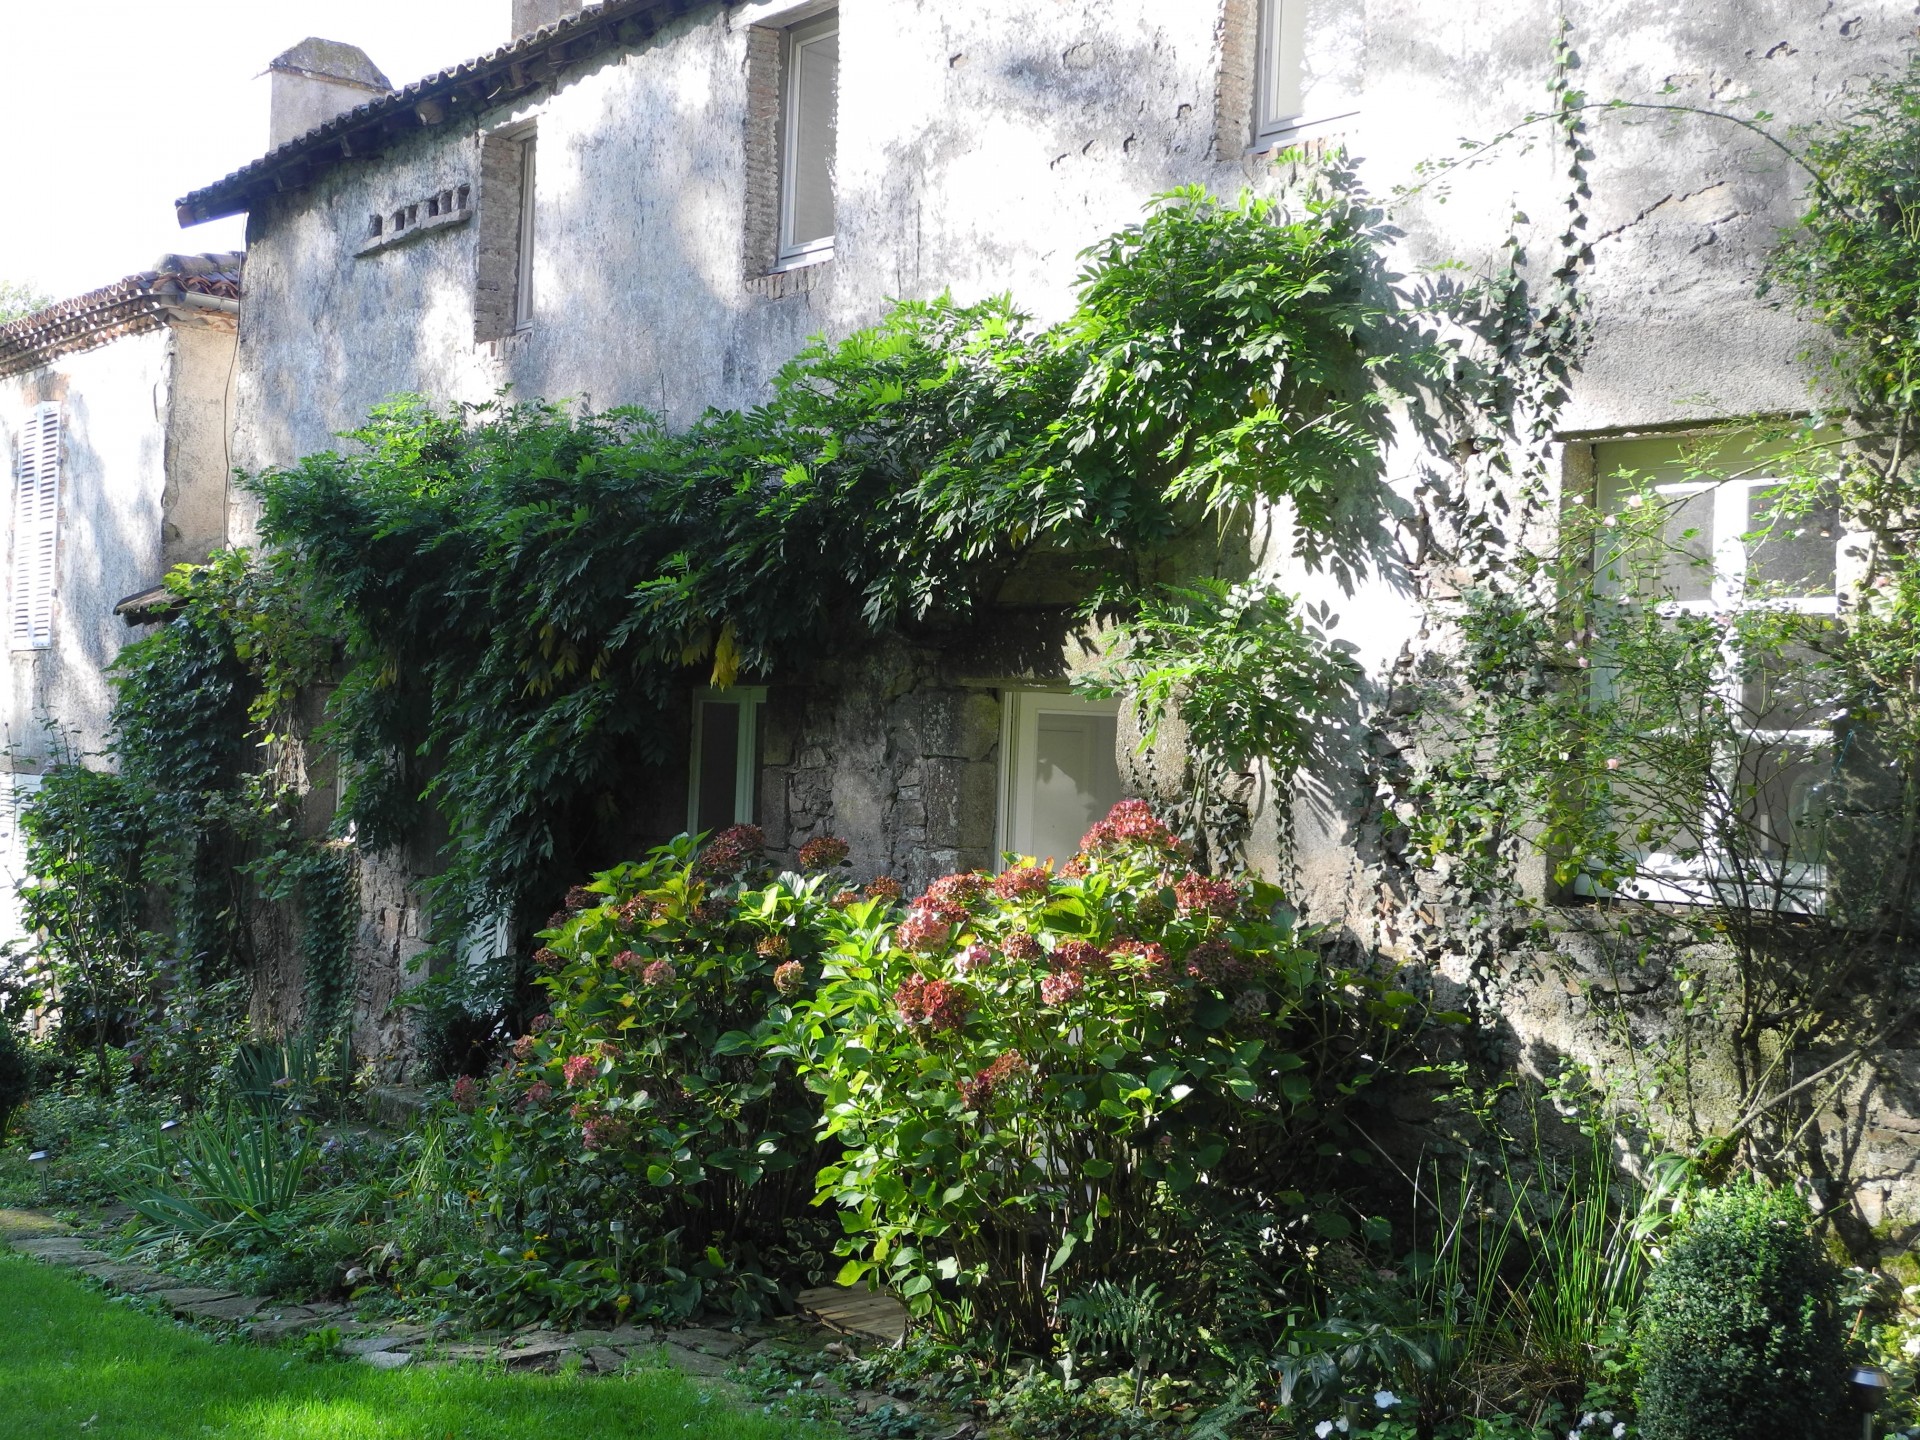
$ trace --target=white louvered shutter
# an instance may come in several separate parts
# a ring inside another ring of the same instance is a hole
[[[45,403],[34,409],[21,435],[17,460],[14,513],[11,644],[14,649],[48,647],[51,643],[59,500],[61,429],[59,406]]]

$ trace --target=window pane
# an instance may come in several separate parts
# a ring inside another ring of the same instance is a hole
[[[1795,615],[1778,617],[1778,632],[1766,633],[1764,643],[1748,648],[1741,661],[1741,719],[1754,730],[1812,729],[1828,725],[1840,707],[1840,697],[1833,693],[1835,678],[1822,663],[1825,638],[1832,632],[1832,621]]]
[[[1663,531],[1664,551],[1660,561],[1660,576],[1668,597],[1681,601],[1709,599],[1711,591],[1715,498],[1712,489],[1661,491],[1658,501],[1667,512]]]
[[[1041,712],[1038,716],[1032,784],[1032,831],[1036,859],[1063,862],[1076,852],[1085,831],[1123,796],[1115,758],[1117,719],[1111,715]]]
[[[1752,745],[1742,757],[1736,790],[1741,806],[1742,836],[1751,852],[1771,860],[1818,865],[1824,858],[1826,812],[1833,767],[1832,752],[1826,747],[1782,742]]]
[[[719,830],[735,823],[738,780],[738,753],[742,707],[737,702],[707,701],[700,706],[700,761],[697,788],[696,829],[702,831]]]
[[[790,83],[793,87],[791,129],[789,246],[799,246],[832,237],[835,224],[832,173],[836,148],[838,37],[836,33],[815,39],[794,41]]]
[[[522,142],[521,157],[520,217],[515,275],[515,325],[522,326],[530,324],[533,318],[533,276],[535,225],[535,195],[536,141],[530,137]]]
[[[1305,7],[1301,0],[1264,0],[1261,7],[1260,64],[1257,80],[1257,128],[1262,136],[1300,117],[1303,107],[1303,54]]]
[[[1765,532],[1751,548],[1748,566],[1748,583],[1764,592],[1803,595],[1827,595],[1834,592],[1839,517],[1834,507],[1826,506],[1776,517],[1773,511],[1782,494],[1778,488],[1755,486],[1749,493],[1748,524],[1751,532]]]

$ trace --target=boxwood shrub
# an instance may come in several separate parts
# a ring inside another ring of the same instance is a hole
[[[1837,1272],[1812,1235],[1808,1207],[1794,1192],[1745,1181],[1701,1198],[1653,1272],[1642,1318],[1640,1416],[1644,1440],[1747,1440],[1760,1434],[1784,1440],[1842,1440],[1855,1433],[1860,1420],[1848,1410],[1848,1359],[1837,1311]]]

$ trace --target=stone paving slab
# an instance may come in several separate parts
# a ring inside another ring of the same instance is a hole
[[[717,1378],[731,1376],[735,1368],[725,1359],[676,1345],[667,1344],[657,1347],[651,1356],[686,1374],[704,1378]]]
[[[594,1373],[601,1374],[615,1373],[625,1367],[626,1358],[620,1351],[604,1345],[596,1345],[588,1348],[585,1352],[586,1358]]]
[[[177,1311],[181,1311],[195,1319],[222,1322],[236,1322],[250,1318],[267,1303],[263,1298],[240,1294],[229,1298],[175,1307]]]
[[[414,1356],[408,1352],[393,1350],[381,1350],[364,1354],[358,1357],[361,1362],[381,1370],[390,1370],[403,1368],[413,1363]]]
[[[15,1250],[54,1264],[75,1265],[111,1263],[115,1257],[95,1250],[82,1238],[75,1236],[46,1236],[15,1239],[10,1243]]]
[[[665,1339],[669,1344],[721,1358],[729,1358],[745,1348],[747,1342],[742,1337],[726,1332],[709,1329],[692,1328],[667,1332]]]
[[[261,1343],[268,1343],[305,1334],[324,1327],[328,1322],[327,1316],[290,1316],[271,1316],[255,1319],[248,1330],[249,1337]]]
[[[188,1314],[191,1308],[239,1298],[238,1291],[199,1287],[182,1287],[154,1292],[165,1303],[178,1314]]]
[[[38,1212],[0,1207],[0,1242],[13,1242],[23,1239],[50,1236],[73,1236],[73,1227]]]
[[[108,1263],[81,1265],[80,1272],[112,1288],[128,1293],[139,1294],[171,1287],[176,1284],[176,1278],[129,1264],[113,1262]]]
[[[502,1348],[498,1354],[502,1362],[509,1370],[538,1370],[556,1368],[562,1358],[575,1351],[576,1347],[569,1338],[558,1332],[542,1337],[527,1337],[522,1343]]]
[[[344,1340],[339,1347],[347,1355],[363,1358],[378,1353],[401,1350],[417,1342],[420,1337],[394,1333],[381,1333]]]

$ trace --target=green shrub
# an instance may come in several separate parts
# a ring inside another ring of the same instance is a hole
[[[1645,1440],[1746,1440],[1759,1434],[1790,1440],[1844,1440],[1858,1424],[1849,1414],[1847,1356],[1836,1308],[1838,1275],[1811,1235],[1809,1209],[1792,1191],[1771,1189],[1749,1181],[1702,1198],[1652,1274],[1642,1321],[1641,1424]]]
[[[808,986],[839,919],[829,900],[843,888],[823,875],[765,880],[758,831],[735,826],[700,851],[687,836],[573,890],[535,957],[550,1007],[514,1045],[507,1066],[490,1083],[456,1082],[453,1103],[470,1115],[464,1157],[490,1234],[481,1272],[468,1278],[512,1315],[540,1313],[686,1313],[703,1304],[750,1313],[771,1303],[780,1278],[821,1279],[828,1242],[824,1218],[812,1210],[819,1112],[786,1059],[768,1053],[754,1037],[782,995]]]
[[[1177,842],[1141,802],[1127,801],[1088,834],[1085,850],[1058,873],[1028,862],[1001,873],[949,875],[913,903],[904,922],[878,900],[851,904],[814,996],[795,1003],[785,1043],[825,1102],[825,1135],[847,1148],[821,1171],[822,1193],[841,1207],[843,1284],[869,1278],[892,1284],[917,1312],[963,1325],[968,1314],[999,1335],[1040,1350],[1049,1344],[1059,1298],[1105,1281],[1158,1281],[1175,1310],[1190,1304],[1210,1268],[1194,1243],[1200,1215],[1260,1214],[1272,1247],[1297,1256],[1350,1235],[1353,1219],[1334,1195],[1349,1148],[1342,1114],[1352,1094],[1390,1062],[1390,1032],[1406,1030],[1418,1008],[1414,996],[1357,971],[1335,967],[1301,943],[1278,891],[1262,883],[1237,884],[1190,873]]]
[[[14,1113],[27,1102],[32,1093],[34,1080],[32,1059],[12,1029],[0,1022],[0,1144],[3,1144]]]

